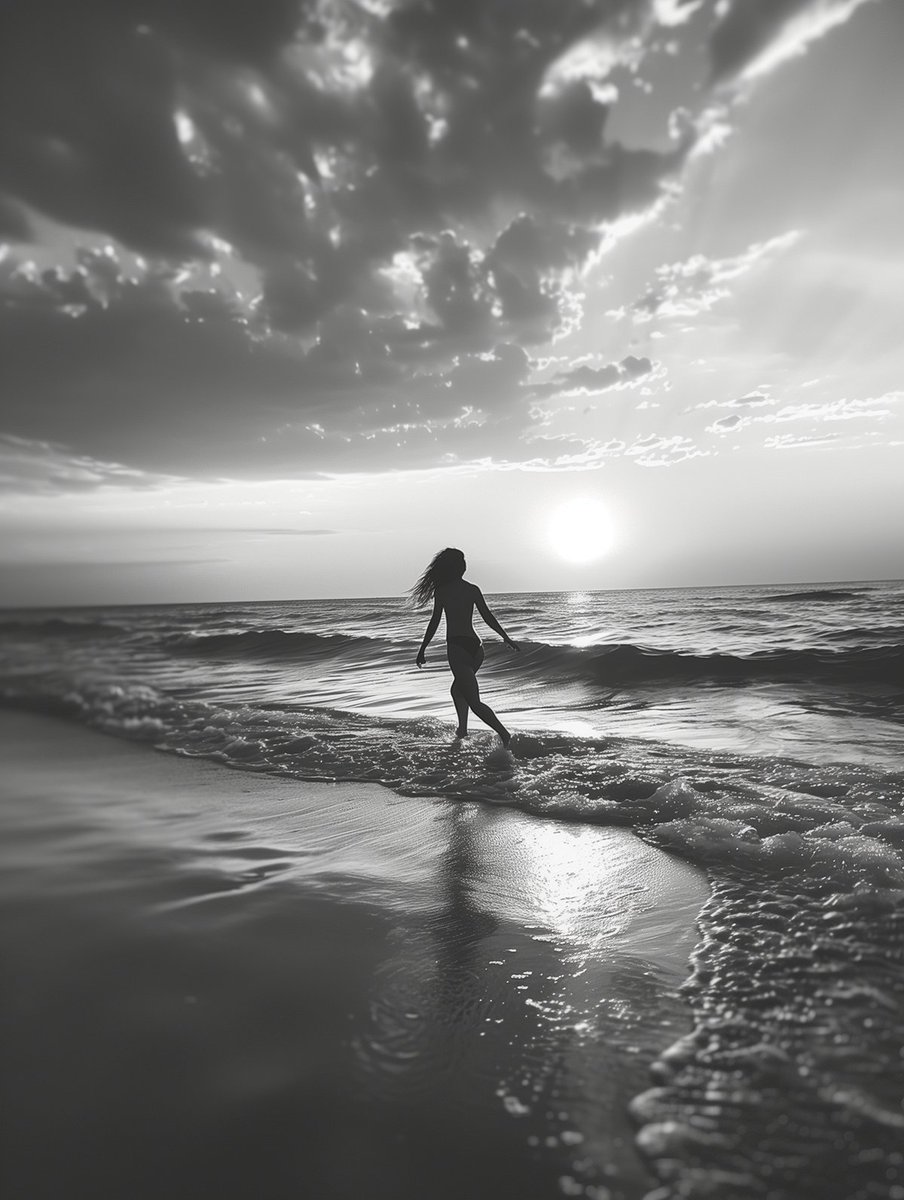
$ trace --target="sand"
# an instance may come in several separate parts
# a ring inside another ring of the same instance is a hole
[[[649,1063],[689,1028],[689,1013],[676,993],[686,974],[696,915],[707,894],[704,876],[620,830],[564,824],[501,808],[397,796],[377,785],[300,783],[172,756],[46,717],[0,713],[4,768],[0,794],[0,943],[6,983],[0,994],[3,1036],[0,1191],[25,1200],[248,1199],[387,1197],[395,1200],[584,1195],[599,1200],[640,1197],[655,1184],[636,1152],[626,1103],[650,1085]]]

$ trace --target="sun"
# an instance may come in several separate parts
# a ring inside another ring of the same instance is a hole
[[[608,509],[599,501],[592,499],[577,498],[557,506],[549,517],[547,530],[550,543],[557,554],[565,560],[576,563],[593,561],[602,557],[611,551],[616,539],[614,524]]]

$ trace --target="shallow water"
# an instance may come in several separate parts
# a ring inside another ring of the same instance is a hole
[[[693,920],[708,891],[701,875],[620,831],[535,820],[515,810],[399,797],[376,787],[306,785],[227,773],[209,763],[185,763],[39,718],[6,717],[0,724],[9,768],[0,788],[0,942],[8,980],[0,1007],[5,1030],[1,1179],[6,1195],[52,1200],[58,1197],[258,1196],[275,1200],[290,1194],[443,1198],[574,1195],[631,1200],[647,1191],[652,1181],[635,1147],[627,1104],[648,1082],[652,1061],[691,1024],[677,993],[693,942]],[[37,761],[34,752],[50,742],[57,755]]]

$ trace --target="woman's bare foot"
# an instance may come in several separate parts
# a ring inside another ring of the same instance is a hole
[[[456,738],[463,738],[469,736],[469,731],[466,729],[458,729],[456,732]]]
[[[508,748],[511,741],[512,736],[510,732],[506,730],[500,732],[500,737],[502,742],[503,748]]]

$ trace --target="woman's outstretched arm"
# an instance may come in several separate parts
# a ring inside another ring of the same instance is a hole
[[[482,618],[487,625],[501,636],[505,644],[516,650],[520,650],[520,647],[509,636],[502,627],[488,606],[480,590],[476,589],[475,603]]]
[[[426,649],[436,632],[441,618],[442,611],[442,607],[439,600],[435,597],[434,602],[434,610],[428,623],[422,643],[416,658],[416,664],[419,668],[423,666],[425,661],[425,653]]]

